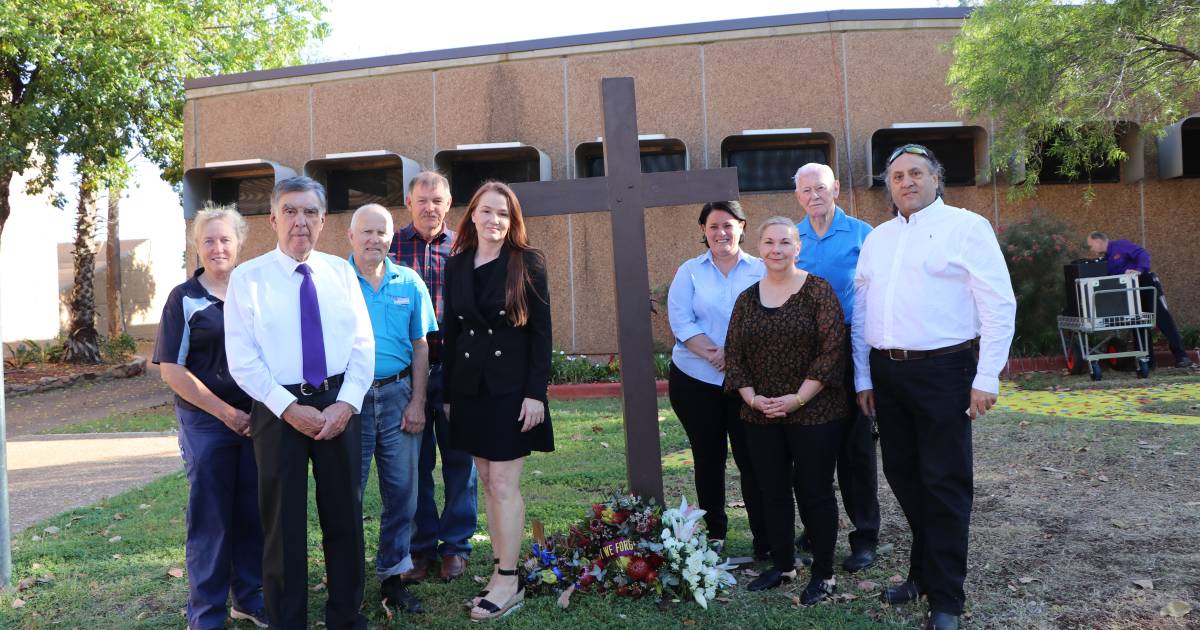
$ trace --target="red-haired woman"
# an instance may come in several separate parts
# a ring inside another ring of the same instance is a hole
[[[476,620],[505,616],[523,603],[524,593],[516,568],[524,531],[525,509],[519,481],[525,459],[532,451],[553,451],[553,435],[546,401],[551,357],[551,319],[545,261],[541,252],[529,246],[518,199],[506,184],[486,181],[473,196],[463,218],[446,269],[443,365],[447,380],[447,413],[453,447],[472,453],[485,492],[487,521],[496,568],[469,614]]]

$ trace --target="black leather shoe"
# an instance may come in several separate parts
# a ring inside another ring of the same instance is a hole
[[[789,582],[794,578],[796,574],[795,570],[785,573],[775,569],[769,569],[749,584],[748,591],[759,591],[776,588],[785,582]]]
[[[957,630],[959,627],[959,616],[943,612],[932,612],[926,626],[926,630]]]
[[[836,584],[829,584],[824,580],[816,578],[812,578],[800,596],[800,604],[805,607],[814,605],[824,600],[836,592]]]
[[[850,556],[845,559],[842,565],[847,572],[853,573],[865,569],[874,565],[877,559],[876,552],[872,549],[863,549],[855,552]]]
[[[419,599],[406,588],[399,576],[394,576],[384,580],[381,586],[382,599],[386,605],[394,607],[406,613],[423,613],[423,608]]]
[[[1189,359],[1185,357],[1177,361],[1175,365],[1176,368],[1190,368],[1194,366],[1193,362]]]
[[[880,599],[885,603],[892,604],[900,604],[919,599],[922,593],[916,583],[911,581],[907,581],[902,584],[884,589],[881,593]]]

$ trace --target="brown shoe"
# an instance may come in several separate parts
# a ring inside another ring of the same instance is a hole
[[[413,555],[413,568],[399,575],[400,582],[403,584],[414,584],[422,581],[429,576],[431,565],[431,558],[426,555]]]
[[[467,563],[464,557],[457,555],[447,555],[442,557],[440,572],[440,576],[443,581],[449,582],[462,576],[465,572]]]

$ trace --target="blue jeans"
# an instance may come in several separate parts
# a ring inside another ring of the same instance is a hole
[[[179,424],[178,440],[190,488],[186,516],[186,564],[189,586],[187,610],[188,627],[193,630],[205,630],[223,627],[226,620],[226,602],[232,589],[234,603],[240,610],[257,611],[264,606],[262,586],[263,537],[258,506],[257,468],[251,439],[237,435],[223,423],[206,412],[177,405],[175,409]]]
[[[373,455],[378,472],[382,507],[380,522],[380,538],[375,562],[377,575],[381,580],[409,571],[413,566],[410,550],[417,499],[415,482],[421,435],[402,431],[402,414],[412,398],[411,378],[370,388],[364,398],[360,415],[362,430],[362,471],[360,489],[360,500],[367,483]]]
[[[473,458],[466,452],[450,447],[449,423],[443,412],[443,381],[441,365],[434,365],[430,372],[427,391],[427,422],[421,443],[418,476],[418,494],[416,516],[416,530],[411,547],[413,554],[469,556],[472,548],[470,540],[477,528],[477,477]],[[445,494],[445,504],[440,516],[435,502],[433,472],[439,449],[442,457],[442,476]]]

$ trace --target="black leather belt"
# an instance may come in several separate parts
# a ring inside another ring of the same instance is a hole
[[[328,377],[318,386],[314,387],[306,383],[302,383],[294,385],[285,385],[284,387],[294,395],[299,396],[309,397],[340,387],[344,378],[344,373]]]
[[[382,378],[373,380],[372,387],[379,387],[403,380],[411,374],[411,365],[400,372],[392,376]]]
[[[975,348],[978,340],[971,340],[951,346],[929,350],[882,349],[872,349],[873,352],[881,353],[883,355],[894,361],[906,361],[924,359],[953,353],[969,349]]]

